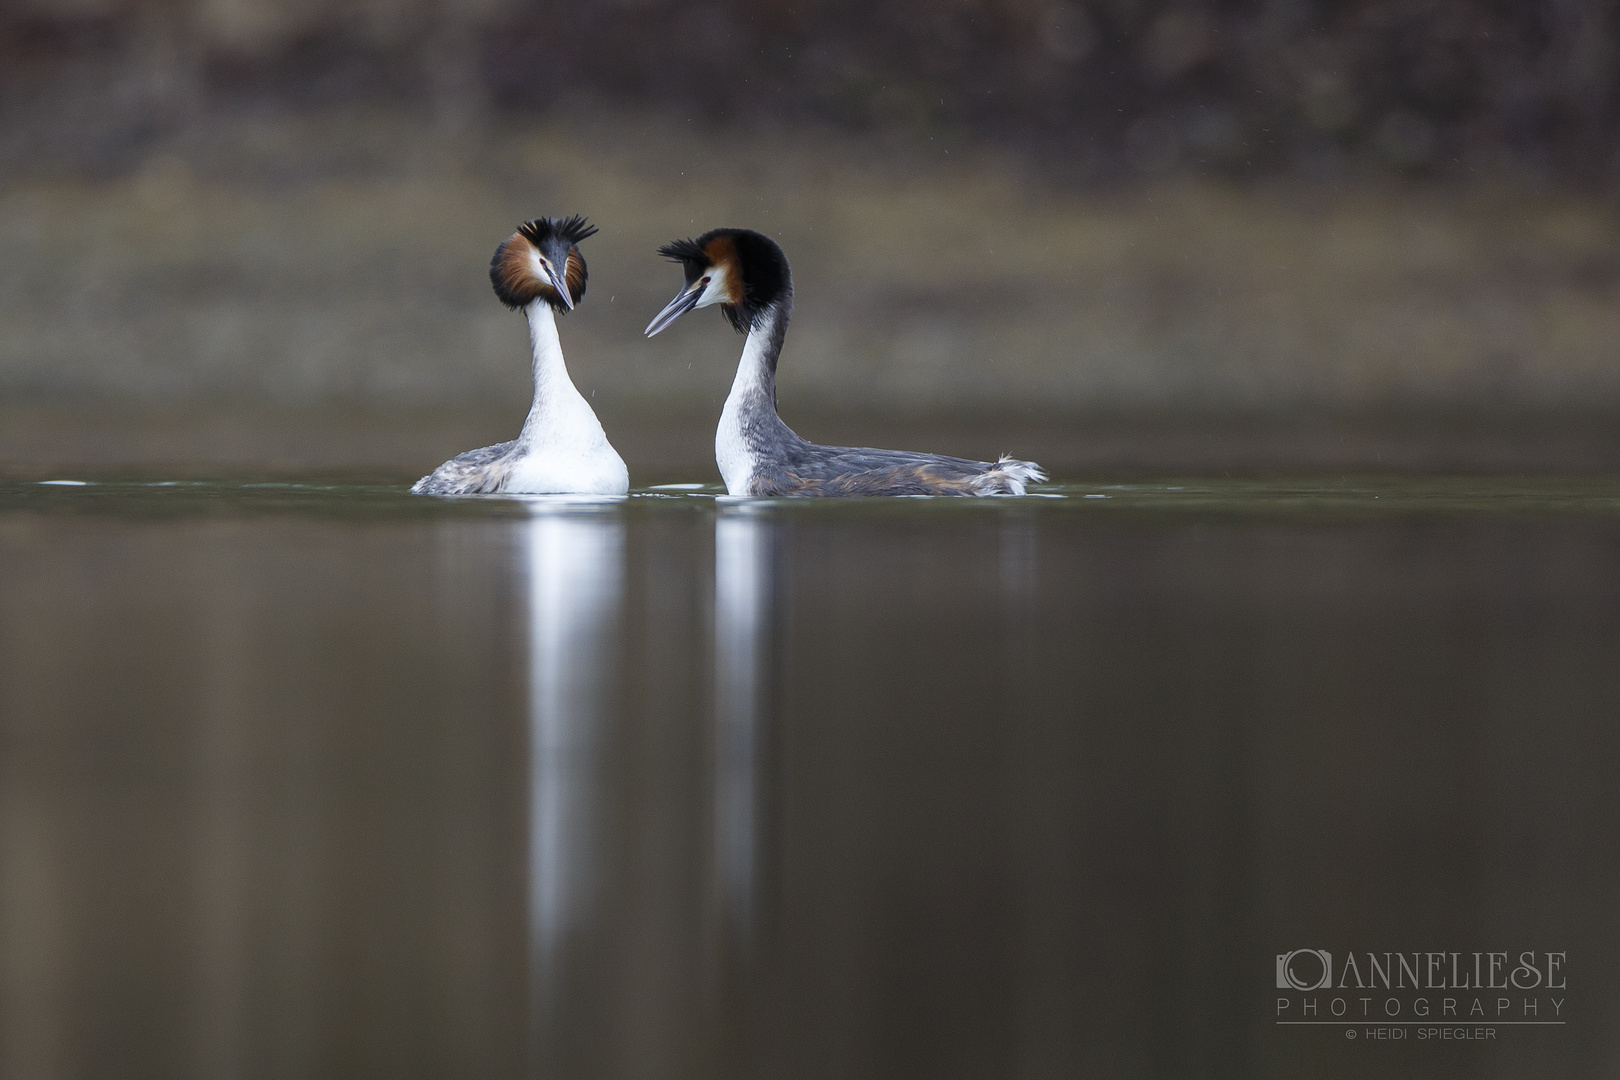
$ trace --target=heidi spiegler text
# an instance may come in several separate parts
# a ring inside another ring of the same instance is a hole
[[[1345,1040],[1354,1041],[1359,1037],[1365,1041],[1398,1042],[1409,1039],[1420,1041],[1448,1041],[1465,1042],[1496,1041],[1498,1033],[1495,1026],[1433,1026],[1410,1028],[1398,1025],[1385,1026],[1349,1027],[1345,1029]]]

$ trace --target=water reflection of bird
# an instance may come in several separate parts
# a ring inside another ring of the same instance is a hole
[[[777,413],[775,375],[793,303],[791,272],[784,254],[775,242],[754,230],[715,229],[694,240],[677,241],[661,248],[659,253],[684,265],[685,286],[645,329],[650,338],[688,311],[717,304],[736,330],[747,335],[736,378],[723,410],[716,438],[716,459],[729,493],[735,496],[982,495],[1024,494],[1025,484],[1046,479],[1036,464],[1004,457],[993,463],[912,452],[825,446],[809,443],[786,426]]]
[[[426,494],[531,493],[579,493],[621,495],[628,491],[628,472],[622,459],[609,443],[599,421],[568,375],[557,332],[555,313],[573,310],[586,292],[587,268],[577,244],[598,231],[576,215],[565,219],[540,218],[525,223],[495,250],[489,273],[497,297],[510,308],[524,310],[529,326],[533,357],[534,399],[518,439],[460,454],[417,482],[411,491]]]

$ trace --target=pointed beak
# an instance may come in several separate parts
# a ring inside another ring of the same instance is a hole
[[[645,330],[645,335],[650,338],[663,330],[681,316],[695,307],[708,283],[709,278],[703,278],[682,290],[651,322]]]
[[[559,295],[565,307],[569,311],[574,310],[574,303],[565,281],[561,280],[554,266],[546,263],[545,269],[549,282]]]

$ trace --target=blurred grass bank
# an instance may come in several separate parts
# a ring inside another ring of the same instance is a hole
[[[152,150],[135,169],[98,179],[13,172],[0,194],[0,461],[12,467],[362,468],[408,477],[460,450],[514,435],[529,400],[524,322],[494,301],[485,275],[489,253],[521,218],[583,212],[603,229],[588,245],[590,295],[561,327],[572,374],[642,477],[712,470],[709,440],[742,343],[717,316],[692,316],[651,342],[640,331],[680,283],[655,246],[720,225],[749,225],[777,237],[793,262],[798,302],[779,381],[783,415],[810,437],[983,454],[1015,449],[1061,471],[1319,467],[1620,469],[1620,216],[1608,196],[1522,181],[1359,179],[1318,183],[1183,177],[1081,187],[1059,185],[1015,154],[959,135],[889,140],[822,129],[715,131],[639,113],[606,112],[560,120],[447,126],[388,111],[348,110],[199,121]]]

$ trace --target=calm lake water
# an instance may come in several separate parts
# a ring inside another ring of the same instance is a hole
[[[782,504],[717,500],[714,488],[658,488],[618,502],[414,499],[400,485],[120,481],[0,484],[0,1075],[10,1080],[279,1077],[1489,1077],[1614,1075],[1620,1050],[1620,480],[1341,478],[1053,486],[1049,498]],[[1303,948],[1332,954],[1333,984],[1310,991],[1318,959]]]

